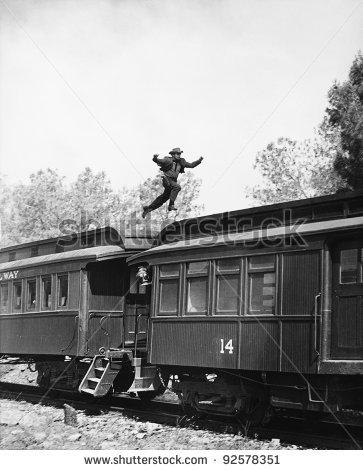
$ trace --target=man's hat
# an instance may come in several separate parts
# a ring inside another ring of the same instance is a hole
[[[173,153],[179,154],[183,153],[180,148],[176,148],[172,149],[169,153],[170,154],[175,154]]]

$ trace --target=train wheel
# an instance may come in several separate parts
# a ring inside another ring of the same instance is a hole
[[[199,410],[198,411],[197,404],[199,402],[199,398],[198,393],[194,392],[188,392],[187,391],[186,396],[180,395],[179,397],[185,416],[189,418],[194,418],[199,419],[201,418],[206,414]]]
[[[37,377],[37,385],[42,388],[48,389],[50,387],[51,383],[51,371],[47,363],[43,363],[39,362],[41,363],[35,363],[35,368],[38,372]]]
[[[261,389],[254,389],[254,391],[244,399],[244,403],[239,412],[237,416],[238,421],[245,427],[263,425],[267,424],[270,419],[272,415],[268,395],[265,390]]]

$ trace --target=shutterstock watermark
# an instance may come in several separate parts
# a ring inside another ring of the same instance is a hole
[[[263,217],[258,214],[253,214],[249,216],[241,215],[231,212],[216,215],[196,217],[179,221],[162,220],[157,216],[153,217],[152,213],[145,219],[140,219],[135,211],[124,218],[116,220],[106,218],[102,220],[87,217],[83,212],[78,221],[73,219],[65,219],[59,225],[59,233],[58,246],[77,246],[82,245],[89,246],[103,244],[122,244],[126,238],[132,239],[133,248],[144,247],[147,241],[150,245],[163,243],[171,244],[183,241],[184,246],[194,247],[203,246],[243,245],[251,248],[259,246],[280,247],[289,247],[294,246],[307,247],[308,243],[304,236],[304,226],[308,221],[303,218],[293,219],[290,209],[281,210],[281,216],[276,215]]]

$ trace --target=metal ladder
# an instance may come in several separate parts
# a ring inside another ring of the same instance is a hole
[[[79,387],[79,392],[87,393],[96,397],[104,397],[110,390],[116,377],[120,371],[122,369],[125,357],[132,361],[132,354],[130,350],[116,350],[114,351],[108,351],[106,356],[97,355],[94,357],[90,366]]]

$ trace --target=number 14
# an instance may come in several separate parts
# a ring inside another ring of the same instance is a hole
[[[232,339],[229,339],[226,345],[224,339],[220,339],[221,346],[220,351],[220,353],[224,354],[226,349],[227,350],[229,351],[229,354],[233,354],[233,350],[234,348],[232,343]]]

